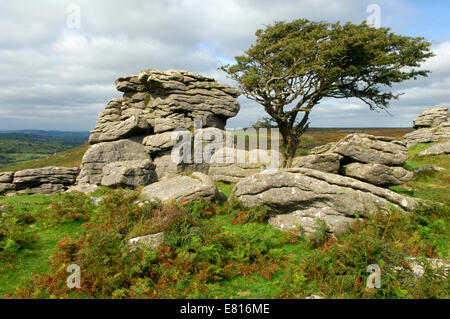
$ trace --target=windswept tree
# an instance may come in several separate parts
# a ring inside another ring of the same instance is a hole
[[[392,84],[420,76],[427,76],[428,71],[419,69],[421,62],[434,54],[429,49],[430,43],[421,38],[402,36],[392,33],[389,28],[374,28],[364,23],[357,25],[349,23],[343,24],[338,23],[314,22],[302,19],[289,22],[279,22],[256,31],[256,43],[247,50],[244,55],[235,57],[236,63],[232,65],[226,65],[221,67],[232,79],[236,80],[243,94],[263,106],[265,110],[277,124],[283,139],[284,151],[283,167],[291,166],[300,137],[308,127],[310,112],[324,98],[358,98],[369,106],[370,110],[379,109],[387,109],[392,99],[398,99],[399,95],[383,89],[393,86]]]

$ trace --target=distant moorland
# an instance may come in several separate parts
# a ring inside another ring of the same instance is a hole
[[[20,131],[0,131],[0,170],[4,170],[4,168],[20,163],[45,157],[74,148],[86,143],[90,132],[68,132],[50,131],[28,130]]]

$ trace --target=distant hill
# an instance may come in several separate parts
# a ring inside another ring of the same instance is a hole
[[[86,143],[89,136],[89,132],[74,132],[31,130],[22,130],[20,131],[6,131],[0,132],[0,170],[7,166],[44,157],[71,149],[77,147]]]

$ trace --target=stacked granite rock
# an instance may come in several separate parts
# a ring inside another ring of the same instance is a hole
[[[214,143],[214,139],[225,134],[223,130],[228,118],[235,116],[239,110],[239,105],[236,99],[239,94],[237,90],[207,77],[187,71],[169,70],[164,72],[155,70],[146,70],[137,75],[122,77],[116,80],[116,89],[124,93],[121,98],[111,100],[100,115],[96,125],[89,138],[90,147],[83,157],[80,174],[77,180],[78,188],[91,189],[85,185],[126,186],[144,186],[189,173],[207,173],[209,168],[208,163],[194,160],[195,150],[193,146],[199,133],[201,143]],[[180,135],[189,139],[192,146],[190,162],[174,162],[171,155],[173,148],[180,139],[174,139],[174,132],[180,128]]]
[[[73,168],[59,167],[44,167],[46,168],[30,169],[14,172],[6,172],[0,173],[0,194],[10,191],[15,191],[19,194],[50,194],[65,191],[70,186],[74,184],[79,171],[78,167]]]
[[[408,148],[419,143],[427,143],[450,139],[450,113],[447,107],[433,107],[423,111],[418,118],[413,121],[413,126],[415,130],[405,135],[403,138]]]
[[[403,168],[407,157],[407,150],[406,146],[403,142],[391,137],[375,136],[366,134],[357,133],[348,135],[336,143],[330,143],[311,150],[310,155],[306,156],[298,157],[293,160],[293,167],[314,169],[330,173],[338,174],[354,178],[372,184],[385,187],[395,185],[400,185],[407,182],[413,177],[413,173]]]

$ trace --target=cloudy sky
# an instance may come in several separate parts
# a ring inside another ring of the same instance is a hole
[[[422,36],[432,42],[436,56],[422,65],[433,72],[429,77],[395,86],[395,91],[404,93],[399,100],[391,103],[391,114],[371,112],[366,105],[356,100],[323,100],[312,113],[311,127],[411,127],[412,120],[425,108],[437,105],[450,105],[450,26],[447,15],[450,10],[450,3],[446,1],[396,0],[363,1],[359,0],[179,0],[98,0],[94,1],[82,0],[1,0],[0,5],[0,130],[31,129],[60,130],[91,130],[94,126],[98,115],[110,99],[121,96],[115,89],[114,81],[119,76],[137,73],[145,69],[184,69],[211,76],[220,81],[233,85],[223,72],[217,70],[218,65],[232,62],[234,56],[242,54],[255,40],[254,31],[275,21],[302,18],[314,20],[363,22],[371,13],[366,10],[372,3],[380,7],[381,26],[391,28],[394,32],[411,36]],[[238,116],[228,122],[228,127],[245,127],[264,115],[262,107],[240,96],[241,110]],[[79,22],[76,18],[76,8],[80,9]]]

